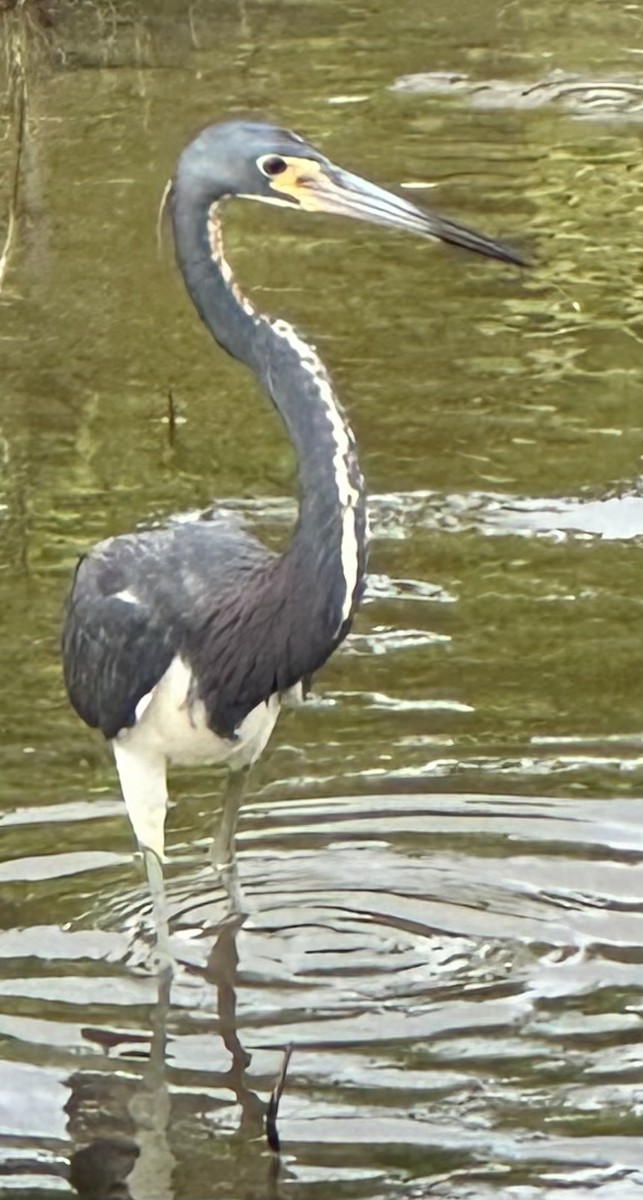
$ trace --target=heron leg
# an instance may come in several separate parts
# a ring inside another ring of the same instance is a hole
[[[157,946],[159,972],[172,971],[174,960],[170,947],[166,896],[162,865],[164,856],[164,826],[167,804],[166,761],[163,755],[137,745],[135,737],[131,735],[125,739],[115,739],[112,744],[124,800],[143,857],[151,897]]]
[[[155,851],[143,846],[142,850],[149,889],[152,901],[153,919],[156,937],[156,956],[159,975],[171,978],[174,966],[174,957],[170,946],[166,891],[162,865],[161,861]]]
[[[249,766],[233,771],[229,771],[225,786],[221,814],[210,848],[210,859],[212,866],[220,881],[228,900],[230,914],[241,915],[246,911],[246,904],[239,883],[235,849],[235,840],[240,806],[246,790],[249,773]]]

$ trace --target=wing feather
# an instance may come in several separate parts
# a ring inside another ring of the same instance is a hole
[[[160,623],[151,607],[126,589],[98,595],[93,561],[85,558],[79,564],[66,609],[62,640],[65,683],[73,706],[86,724],[100,729],[107,738],[113,738],[122,729],[136,722],[136,708],[141,699],[151,691],[165,673],[177,651],[176,634]]]

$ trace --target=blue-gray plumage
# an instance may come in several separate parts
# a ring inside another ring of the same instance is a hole
[[[71,702],[84,721],[112,741],[125,802],[147,866],[161,956],[170,961],[161,867],[168,762],[225,761],[238,772],[260,756],[277,718],[281,696],[320,668],[347,633],[363,591],[367,541],[366,500],[353,437],[320,359],[286,322],[263,316],[239,290],[223,253],[219,202],[233,196],[312,211],[334,212],[436,238],[513,264],[523,261],[514,250],[340,170],[297,135],[265,123],[232,121],[205,129],[181,154],[167,195],[178,264],[196,310],[220,346],[251,369],[278,411],[297,456],[300,512],[289,544],[282,554],[272,554],[245,531],[218,521],[198,520],[101,541],[79,564],[67,605],[63,637],[64,676]],[[231,847],[217,843],[214,865],[231,867]],[[227,821],[228,841],[233,837],[235,816],[231,811]],[[242,789],[233,787],[235,805]]]
[[[343,632],[341,613],[344,591],[333,560],[338,550],[330,543],[299,547],[295,538],[288,554],[274,555],[241,528],[230,529],[222,522],[204,520],[176,524],[168,528],[115,537],[101,543],[78,565],[65,630],[66,679],[72,701],[82,719],[111,739],[136,722],[136,706],[152,690],[177,654],[190,664],[211,730],[222,737],[232,739],[239,724],[250,711],[274,693],[283,694],[321,667]],[[358,589],[361,593],[363,570],[360,561]],[[325,572],[328,583],[320,587]],[[318,585],[309,592],[313,578]]]

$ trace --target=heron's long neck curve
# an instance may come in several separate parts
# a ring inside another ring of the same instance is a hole
[[[218,205],[203,206],[195,221],[194,204],[183,206],[180,194],[173,195],[173,218],[178,262],[196,309],[220,346],[253,370],[281,416],[296,453],[299,483],[299,517],[290,543],[278,563],[289,599],[291,623],[296,616],[302,624],[300,634],[309,644],[310,660],[305,672],[316,670],[347,631],[364,587],[368,533],[365,490],[351,430],[334,395],[330,379],[314,348],[305,343],[287,322],[266,317],[243,295],[224,256]]]

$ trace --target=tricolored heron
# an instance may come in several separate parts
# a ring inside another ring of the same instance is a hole
[[[296,454],[299,484],[299,517],[284,553],[272,554],[251,535],[216,522],[198,521],[108,538],[79,562],[67,605],[63,636],[64,676],[71,702],[84,721],[111,741],[126,807],[144,859],[152,897],[159,955],[171,963],[162,870],[168,763],[226,762],[231,769],[224,813],[228,813],[224,842],[232,843],[244,770],[262,754],[278,717],[281,696],[318,671],[347,634],[364,589],[367,542],[366,498],[353,436],[320,358],[286,321],[263,315],[241,291],[224,256],[221,229],[221,202],[229,198],[249,199],[293,209],[340,214],[436,239],[509,263],[523,262],[510,247],[415,205],[335,166],[299,135],[267,123],[233,120],[206,128],[182,151],[167,194],[179,269],[199,315],[220,346],[251,369],[279,413]],[[213,850],[214,867],[228,860],[225,844]]]

